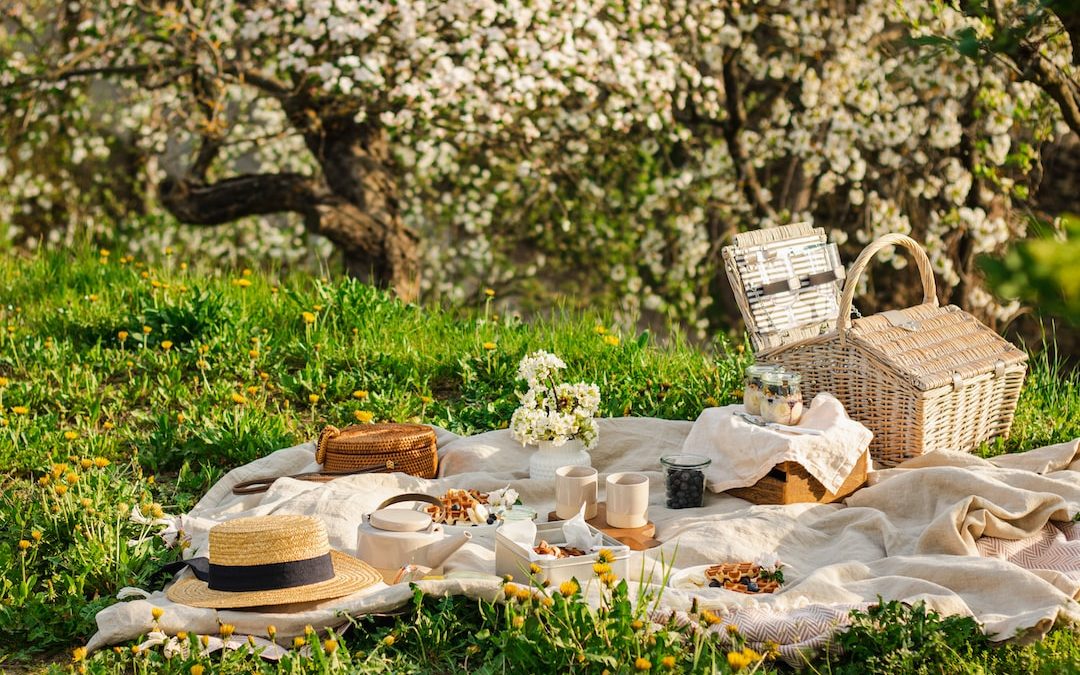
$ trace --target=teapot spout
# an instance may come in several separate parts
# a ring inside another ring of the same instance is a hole
[[[427,556],[427,566],[433,569],[439,568],[458,550],[466,543],[470,541],[472,537],[471,533],[467,532],[463,532],[455,536],[450,536],[441,541],[429,545],[426,550]]]

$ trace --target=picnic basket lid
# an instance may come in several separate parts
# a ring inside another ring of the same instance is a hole
[[[1027,355],[970,314],[953,305],[938,307],[935,282],[930,262],[920,245],[905,235],[891,234],[879,238],[864,250],[851,267],[838,314],[837,330],[841,344],[848,340],[879,365],[907,379],[921,392],[952,384],[957,386],[972,377],[989,372],[1001,373],[1009,367],[1027,361]],[[888,311],[857,319],[850,320],[850,307],[859,278],[875,255],[883,248],[894,245],[903,247],[911,253],[919,271],[924,296],[922,304],[905,309]]]
[[[803,222],[739,233],[733,237],[733,243],[722,249],[725,269],[749,335],[756,350],[772,348],[826,333],[834,329],[845,271],[835,244],[829,242],[824,229]]]

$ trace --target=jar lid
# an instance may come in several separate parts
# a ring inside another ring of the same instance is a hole
[[[701,455],[687,454],[678,454],[661,457],[661,463],[666,467],[680,469],[698,469],[703,468],[711,464],[711,459]]]
[[[384,508],[371,513],[369,520],[372,527],[381,530],[396,532],[417,532],[425,530],[432,524],[432,518],[428,514],[411,509],[401,508]]]
[[[771,372],[780,370],[783,368],[777,364],[763,363],[756,362],[746,368],[746,373],[748,376],[755,375],[760,375]]]

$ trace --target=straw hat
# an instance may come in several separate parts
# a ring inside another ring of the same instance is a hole
[[[382,577],[365,562],[330,548],[324,523],[317,518],[299,515],[271,515],[236,519],[214,526],[209,532],[209,558],[187,561],[195,574],[178,580],[167,591],[166,595],[172,601],[190,606],[223,609],[253,607],[315,601],[346,596],[380,581]]]

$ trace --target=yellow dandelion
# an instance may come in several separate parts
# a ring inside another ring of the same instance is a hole
[[[651,662],[647,659],[643,657],[637,657],[634,662],[634,666],[635,670],[640,671],[646,671],[650,670],[652,666]]]
[[[705,399],[706,405],[710,407],[715,407],[719,406],[719,402],[715,397],[710,396]]]
[[[9,384],[9,379],[5,377],[0,377],[0,388],[5,387]]]
[[[250,287],[253,283],[248,279],[242,278],[233,281],[233,284],[239,287],[244,288]]]
[[[163,615],[165,611],[161,608],[156,606],[152,608],[151,612],[153,620],[158,621]]]
[[[69,430],[64,432],[64,438],[69,441],[77,439],[79,435],[78,432]]]
[[[298,649],[304,646],[306,643],[305,637],[297,636],[293,640],[293,648]]]
[[[317,403],[320,399],[319,395],[315,394],[309,394],[308,399],[309,403],[313,405]]]
[[[607,333],[607,328],[601,325],[597,325],[594,329],[595,333],[599,335],[603,335]]]
[[[89,509],[93,503],[91,499],[83,497],[85,498],[80,499],[80,505],[85,509]]]
[[[259,350],[255,349],[251,349],[248,353],[249,357],[253,359],[258,358],[260,353]]]
[[[201,370],[203,370],[207,369],[209,365],[207,361],[201,359],[196,362],[196,366]]]
[[[512,625],[515,629],[519,629],[524,626],[525,620],[523,616],[517,615],[512,618]]]
[[[372,422],[374,418],[373,412],[362,410],[358,410],[354,412],[354,416],[357,421],[362,424],[367,424]]]
[[[714,625],[721,622],[720,618],[716,614],[709,610],[703,610],[700,615],[701,619],[708,625]]]
[[[644,623],[640,620],[635,620],[631,622],[631,626],[632,630],[637,631],[643,629]]]
[[[73,472],[68,472],[65,477],[65,481],[70,485],[78,484],[79,479],[78,475]]]
[[[150,485],[154,485],[156,482],[155,477],[152,475],[146,477],[146,483]]]
[[[489,351],[493,351],[497,348],[497,344],[494,342],[484,342],[482,346],[485,350]]]
[[[164,249],[164,255],[169,256],[173,255],[174,251],[173,247],[169,246]]]
[[[31,545],[30,541],[25,539],[21,539],[18,543],[18,547],[21,551],[25,552]]]
[[[265,381],[269,380],[270,376],[269,374],[263,371],[259,373],[259,377],[262,381],[266,382]]]
[[[598,562],[593,565],[593,571],[597,576],[601,576],[611,571],[611,567],[609,564],[605,563]]]
[[[190,675],[204,675],[205,669],[203,665],[199,664],[193,664],[190,669]]]
[[[142,328],[142,332],[146,335],[150,334],[153,330],[152,326],[144,325]]]
[[[78,662],[83,661],[87,655],[87,648],[83,646],[73,648],[72,655],[72,662]]]
[[[182,413],[177,413],[176,419],[178,424],[182,424],[184,423],[186,419],[185,415],[181,412]]]
[[[317,305],[313,305],[313,310],[316,312],[322,311],[323,307],[321,304],[315,304]]]
[[[538,564],[534,563],[530,563],[530,574],[535,575],[541,574],[542,570]]]
[[[268,625],[266,630],[268,636],[272,641],[276,636],[276,625]]]
[[[179,266],[180,271],[184,271],[188,269],[188,263],[185,262],[181,262]]]
[[[164,516],[164,512],[163,508],[160,504],[155,502],[151,504],[150,512],[153,518],[161,518]]]
[[[56,494],[61,497],[65,495],[68,490],[67,486],[63,485],[57,485],[54,489]]]
[[[12,413],[16,415],[27,415],[29,412],[29,408],[25,406],[15,406],[11,408]]]
[[[393,634],[389,634],[383,638],[382,643],[386,646],[391,646],[395,643],[396,639]]]
[[[115,426],[112,422],[108,421],[105,421],[102,426],[104,430],[111,430],[116,427]]]
[[[614,587],[618,581],[618,576],[612,572],[608,572],[600,576],[600,581],[604,584],[609,587]]]
[[[367,390],[357,390],[352,393],[353,397],[359,400],[364,400],[368,398],[369,394]]]
[[[231,624],[225,623],[221,623],[219,626],[219,633],[221,637],[227,639],[232,636],[235,630],[235,626]]]
[[[485,288],[484,290],[484,294],[488,297],[490,298],[495,296],[496,292],[493,288]]]
[[[31,537],[34,542],[40,542],[43,536],[41,531],[37,530],[31,530]]]
[[[739,634],[739,629],[738,625],[734,624],[729,624],[725,627],[728,633],[733,636]]]
[[[163,350],[168,351],[173,347],[173,343],[168,340],[166,340],[161,342],[161,346]]]
[[[252,270],[249,268],[244,268],[242,271],[242,276],[246,277],[252,275]]]
[[[432,403],[433,401],[432,397],[422,395],[420,398],[422,404],[426,405]]]
[[[314,323],[316,320],[316,316],[314,313],[305,311],[301,314],[305,323],[310,324]]]
[[[91,468],[94,464],[92,459],[88,458],[84,458],[79,461],[79,465],[83,470],[87,470]]]
[[[44,475],[38,478],[38,483],[43,486],[48,485],[51,481],[51,477],[48,475]]]
[[[238,393],[234,392],[231,395],[231,399],[233,403],[238,404],[242,404],[246,403],[246,398],[242,395]]]
[[[144,271],[140,273],[140,277],[143,279],[148,279],[150,275],[149,276],[149,272],[145,271]]]
[[[156,280],[152,280],[150,285],[154,288],[160,288],[162,287],[162,283]]]
[[[258,392],[259,388],[256,386],[252,385],[247,387],[246,390],[249,394],[250,395],[254,396]]]
[[[136,655],[140,653],[140,646],[138,645],[132,645],[130,648],[131,654]]]
[[[99,251],[100,258],[101,257],[108,257],[111,255],[111,251],[107,249],[103,248]]]
[[[207,647],[209,644],[210,639],[209,635],[200,635],[199,640],[203,647]]]
[[[601,563],[612,563],[614,560],[614,555],[612,551],[608,549],[601,549],[597,554],[597,560]]]
[[[603,340],[605,344],[612,346],[616,346],[620,344],[620,340],[618,336],[612,335],[604,335]]]
[[[339,646],[337,641],[332,639],[326,639],[323,643],[323,649],[327,654],[332,655],[335,653]]]
[[[674,656],[668,655],[662,658],[660,663],[665,669],[669,670],[673,670],[676,664],[676,660]]]

